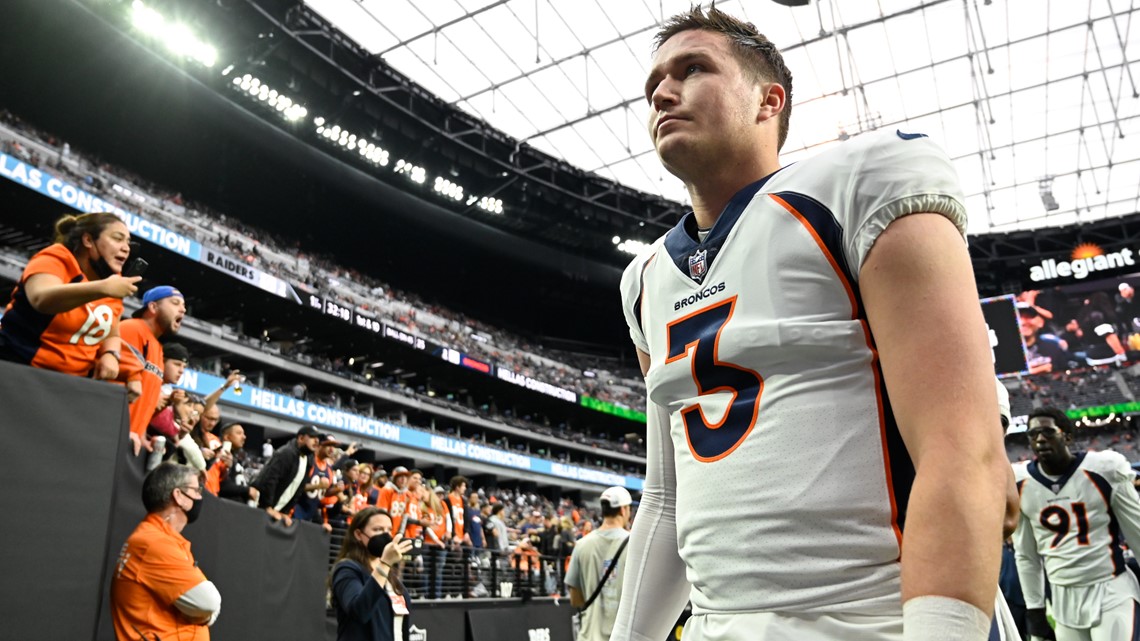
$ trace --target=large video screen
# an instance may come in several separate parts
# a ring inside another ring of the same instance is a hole
[[[1140,356],[1140,273],[1090,281],[1079,281],[1021,293],[1014,297],[1019,333],[1024,346],[1025,362],[1023,371],[1003,368],[1000,360],[995,357],[995,366],[999,374],[1054,372],[1134,360]]]

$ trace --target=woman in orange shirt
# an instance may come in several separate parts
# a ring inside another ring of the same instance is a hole
[[[130,231],[118,217],[110,213],[93,213],[78,216],[66,215],[57,221],[55,243],[32,256],[13,292],[0,324],[0,359],[79,376],[91,375],[102,380],[112,380],[117,376],[120,357],[119,320],[123,310],[121,299],[136,292],[140,277],[125,277],[120,274],[130,253]]]
[[[442,588],[444,569],[447,554],[443,542],[450,539],[450,512],[443,504],[438,495],[425,484],[420,486],[421,520],[432,532],[424,535],[424,546],[428,591],[428,598],[437,599],[442,598]]]

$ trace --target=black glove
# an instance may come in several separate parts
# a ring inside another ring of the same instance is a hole
[[[1026,615],[1027,631],[1029,635],[1052,641],[1056,639],[1054,632],[1047,620],[1044,608],[1035,608],[1026,610]]]

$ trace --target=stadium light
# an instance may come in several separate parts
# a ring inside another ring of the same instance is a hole
[[[326,118],[318,116],[313,121],[316,133],[320,136],[348,151],[356,152],[360,157],[378,166],[387,166],[389,159],[389,152],[371,141],[364,137],[343,129],[338,125],[328,127]]]
[[[644,253],[650,246],[649,244],[639,241],[631,239],[627,239],[617,244],[617,248],[618,250],[635,256]]]
[[[457,201],[463,200],[463,187],[459,185],[441,177],[436,177],[434,183],[434,191]]]
[[[284,94],[264,83],[259,78],[247,73],[242,76],[233,78],[230,86],[239,92],[247,94],[251,98],[264,103],[277,112],[287,121],[294,122],[305,118],[308,113],[306,108]]]
[[[422,167],[415,165],[402,159],[397,162],[394,171],[397,173],[405,174],[414,182],[422,184],[426,181],[426,170]]]
[[[501,199],[489,197],[481,197],[478,203],[478,206],[488,212],[496,214],[503,214],[503,205]]]
[[[140,0],[135,0],[132,4],[131,20],[136,29],[151,38],[164,44],[167,49],[178,56],[192,60],[206,67],[212,67],[217,63],[218,53],[213,46],[197,37],[186,25],[168,21],[157,11],[147,6]]]

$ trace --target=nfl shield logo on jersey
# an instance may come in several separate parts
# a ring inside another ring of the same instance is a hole
[[[707,271],[707,261],[706,263],[707,250],[700,250],[688,257],[688,264],[690,277],[697,282],[701,281]]]

